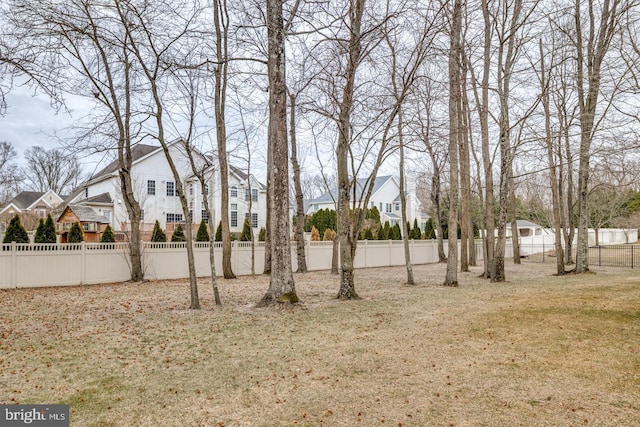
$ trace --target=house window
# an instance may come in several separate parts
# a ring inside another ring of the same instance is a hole
[[[395,210],[398,211],[400,210],[400,204],[396,203],[395,206]]]
[[[379,204],[379,211],[382,212],[383,208],[383,204],[381,201]]]
[[[147,183],[147,194],[150,195],[155,195],[156,193],[156,184],[155,180],[148,180]]]
[[[89,224],[87,223],[82,223],[82,230],[85,232],[89,231]]]
[[[237,227],[238,225],[238,219],[237,204],[233,203],[235,204],[231,204],[231,227]]]
[[[109,210],[104,210],[103,213],[104,216],[110,224],[111,221],[111,211]],[[141,221],[143,218],[144,210],[141,210]]]
[[[169,196],[175,196],[175,183],[172,181],[167,181],[166,184],[166,195]]]
[[[140,220],[143,221],[144,219],[144,209],[141,209],[140,212]],[[109,211],[105,211],[105,215],[110,221],[111,212]],[[108,217],[107,215],[108,213]]]
[[[193,222],[193,210],[189,210],[189,222]]]
[[[167,213],[166,216],[166,222],[169,223],[174,223],[183,222],[183,215],[181,214]]]
[[[252,228],[257,228],[258,226],[258,213],[252,213],[252,217],[251,220],[252,224]]]
[[[88,198],[89,196],[89,191],[87,187],[85,189],[85,198]]]
[[[386,206],[386,211],[387,213],[391,213],[392,211],[392,205],[391,203],[387,203]]]
[[[207,195],[209,194],[209,188],[208,184],[205,184],[204,187],[204,194]]]
[[[208,214],[206,210],[202,210],[201,213],[201,217],[204,222],[208,224],[209,223],[209,219]]]
[[[370,202],[370,209],[374,208],[375,207],[375,203],[373,202],[374,201]]]
[[[230,197],[234,197],[233,198],[237,197],[237,188],[236,186],[232,186],[230,190]]]
[[[257,189],[253,189],[249,190],[250,189],[245,189],[245,201],[249,201],[249,194],[251,194],[251,199],[253,202],[257,202],[258,200],[258,191]]]
[[[193,196],[193,184],[190,184],[189,187],[189,195],[192,196]]]

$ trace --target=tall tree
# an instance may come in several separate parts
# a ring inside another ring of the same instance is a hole
[[[575,31],[575,50],[577,94],[579,107],[580,137],[578,180],[578,230],[576,264],[576,272],[583,273],[589,270],[588,243],[588,227],[589,223],[588,202],[591,153],[591,147],[597,127],[596,117],[601,87],[604,61],[611,48],[614,37],[620,28],[622,18],[626,15],[629,4],[624,0],[605,0],[597,3],[592,0],[586,2],[587,12],[582,12],[583,1],[576,0],[574,9]],[[582,29],[585,24],[587,28],[586,33]]]
[[[132,281],[143,280],[142,257],[140,246],[141,209],[136,197],[131,173],[132,161],[132,146],[141,139],[139,132],[147,116],[143,114],[136,114],[134,105],[139,92],[133,70],[129,45],[129,37],[118,22],[117,16],[111,5],[96,5],[90,2],[75,0],[63,3],[48,1],[36,3],[24,0],[11,0],[8,6],[10,22],[15,36],[26,48],[22,50],[28,57],[25,62],[29,67],[28,71],[47,92],[61,96],[68,94],[81,95],[94,102],[95,108],[88,119],[92,125],[79,136],[76,148],[94,151],[114,150],[119,168],[120,192],[126,208],[131,229],[129,247]],[[30,57],[38,57],[37,61],[29,60]],[[110,8],[113,13],[105,13]]]
[[[454,0],[451,16],[450,41],[450,46],[448,59],[449,73],[449,143],[448,147],[449,165],[449,206],[448,229],[449,229],[447,267],[444,282],[444,286],[458,286],[457,274],[458,248],[456,234],[458,222],[458,197],[459,191],[458,186],[459,178],[458,173],[459,167],[458,162],[459,118],[461,107],[460,63],[461,53],[461,45],[462,5],[460,0]]]
[[[216,61],[214,67],[214,113],[216,128],[216,136],[221,192],[221,213],[223,258],[222,265],[224,278],[229,279],[235,278],[231,263],[231,242],[229,216],[229,173],[227,149],[226,120],[226,98],[228,82],[228,74],[229,56],[228,49],[229,17],[226,0],[213,0],[213,12],[215,36],[215,55]]]
[[[271,162],[268,166],[271,182],[271,192],[268,196],[268,208],[271,214],[270,229],[271,263],[271,272],[269,289],[258,305],[267,305],[276,302],[298,303],[298,298],[295,289],[292,268],[291,256],[289,206],[288,146],[287,133],[287,100],[285,70],[285,34],[283,20],[283,0],[267,0],[268,67],[269,87],[269,122],[268,145],[271,156]]]
[[[171,119],[171,100],[168,96],[170,87],[175,84],[175,69],[171,65],[183,60],[193,47],[189,45],[192,41],[187,35],[194,34],[193,23],[198,21],[200,9],[193,10],[188,6],[180,7],[166,2],[156,2],[152,6],[145,2],[137,3],[121,0],[114,0],[117,13],[122,27],[129,40],[128,47],[135,65],[140,71],[140,80],[145,87],[151,100],[148,107],[150,115],[154,118],[155,131],[153,136],[161,145],[175,182],[175,189],[181,205],[186,224],[185,231],[190,288],[190,309],[200,309],[193,249],[193,238],[192,221],[184,186],[174,158],[180,151],[180,142],[191,143],[190,138],[193,131],[193,120],[179,140],[170,143],[165,132],[166,122],[175,123]],[[173,22],[169,28],[164,25],[166,21]]]
[[[24,175],[28,183],[27,185],[34,191],[47,192],[45,191],[52,190],[58,194],[66,194],[71,192],[78,184],[81,178],[82,171],[80,163],[77,159],[60,149],[55,148],[47,149],[39,146],[35,146],[25,150],[25,158],[27,163],[24,171]]]

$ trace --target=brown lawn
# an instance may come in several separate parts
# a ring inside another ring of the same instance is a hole
[[[444,265],[415,266],[417,287],[404,286],[404,268],[360,270],[355,274],[361,301],[341,302],[334,299],[338,280],[327,272],[296,275],[297,292],[304,303],[294,309],[253,309],[267,287],[268,277],[244,277],[234,281],[219,280],[224,306],[215,308],[208,280],[200,280],[202,311],[187,311],[189,293],[186,281],[131,283],[82,287],[0,291],[0,403],[69,403],[74,426],[481,426],[640,426],[640,276],[633,270],[596,268],[596,274],[552,277],[554,265],[526,263],[521,266],[508,265],[508,283],[492,284],[477,278],[481,268],[460,275],[460,288],[439,287],[444,277]]]

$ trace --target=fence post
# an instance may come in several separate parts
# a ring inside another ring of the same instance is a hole
[[[601,251],[602,247],[600,246],[598,246],[598,266],[601,266]]]
[[[16,288],[17,286],[17,245],[15,241],[11,242],[11,280],[10,278],[11,283],[11,287]]]
[[[633,270],[634,266],[634,247],[632,244],[631,249],[631,267]]]
[[[368,250],[368,240],[364,240],[364,268],[367,268],[368,266],[367,260]]]
[[[86,248],[85,241],[81,241],[81,283],[82,285],[86,284]]]

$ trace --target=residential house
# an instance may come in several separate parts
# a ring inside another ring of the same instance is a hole
[[[67,205],[57,219],[58,229],[60,236],[60,243],[67,243],[68,234],[73,224],[77,222],[80,224],[86,242],[99,242],[101,234],[109,223],[108,219],[103,215],[99,214],[91,207],[87,205],[82,204],[78,205]]]
[[[11,217],[18,215],[29,213],[33,214],[37,218],[44,218],[63,202],[63,197],[58,195],[52,189],[45,192],[22,191],[12,199],[4,206],[0,210],[0,232],[4,232]],[[37,220],[34,222],[37,224]]]
[[[13,216],[13,215],[25,212],[32,212],[41,218],[46,218],[47,214],[51,212],[51,210],[59,205],[64,199],[52,190],[45,191],[47,192],[26,191],[22,191],[7,203],[0,211],[0,215],[7,214]]]
[[[368,208],[376,207],[380,213],[382,223],[389,221],[392,226],[401,221],[402,217],[400,197],[400,188],[396,179],[390,175],[379,176],[375,179],[368,206]],[[422,205],[416,195],[414,184],[409,184],[406,194],[406,201],[407,205],[406,210],[408,222],[409,220],[412,226],[416,218],[421,229],[424,230],[428,216],[422,210]],[[337,187],[336,187],[317,198],[305,201],[306,210],[305,214],[310,215],[321,209],[328,209],[335,210],[337,205]],[[367,179],[359,178],[356,183],[357,187],[355,205],[361,206]]]
[[[156,220],[164,230],[172,231],[178,223],[186,223],[174,176],[167,161],[162,147],[136,143],[132,148],[132,164],[131,173],[135,195],[142,209],[142,220],[141,229],[144,238],[149,236]],[[87,205],[107,218],[115,232],[126,233],[130,228],[128,215],[121,192],[118,163],[114,161],[98,172],[82,185],[66,200],[67,204],[76,205],[80,204]],[[264,226],[266,217],[266,187],[252,176],[238,168],[231,166],[229,174],[229,215],[231,232],[240,232],[245,218],[250,218],[256,235],[259,228]],[[205,212],[200,182],[193,173],[189,160],[180,141],[175,141],[167,146],[181,180],[188,201],[191,221],[195,229],[201,220],[210,221]],[[214,158],[196,152],[195,159],[196,166],[203,170],[207,181],[205,188],[215,225],[220,219],[221,194],[218,164]],[[248,212],[251,203],[251,214]]]

